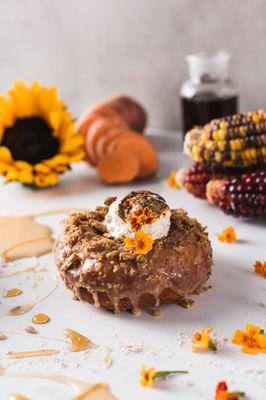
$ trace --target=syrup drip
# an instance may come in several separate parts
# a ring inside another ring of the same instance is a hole
[[[11,246],[3,251],[2,255],[5,261],[13,261],[21,258],[25,258],[35,256],[40,256],[47,253],[51,252],[53,247],[54,241],[52,237],[40,237],[29,240],[22,241],[13,246]]]
[[[34,218],[47,215],[65,214],[77,211],[83,211],[80,209],[67,209],[51,210],[45,211],[23,216],[18,216],[0,217],[0,237],[4,238],[0,244],[0,253],[5,261],[11,261],[26,257],[39,256],[51,252],[54,244],[54,240],[51,236],[52,231],[50,227],[36,222]]]
[[[58,279],[56,275],[52,273],[51,274],[55,281],[55,285],[52,288],[48,293],[41,297],[31,304],[27,304],[16,306],[11,309],[7,312],[2,314],[0,314],[0,316],[11,316],[20,315],[26,313],[31,310],[34,306],[47,298],[55,291],[58,285]],[[45,267],[44,269],[43,267],[43,271],[46,271]],[[35,270],[36,269],[33,269],[33,273]]]
[[[94,302],[94,306],[97,308],[101,307],[100,306],[100,304],[98,294],[97,292],[93,292],[92,294]]]
[[[65,329],[64,332],[71,344],[70,349],[71,352],[76,352],[80,351],[85,350],[93,346],[92,342],[86,337],[75,331],[71,329]]]
[[[115,314],[119,314],[120,312],[119,302],[119,298],[114,298],[113,302],[114,308],[114,312]]]
[[[24,273],[29,272],[33,272],[35,271],[35,267],[25,267],[27,268],[16,270],[18,271],[6,272],[0,272],[0,279],[8,278],[9,277],[18,275]]]
[[[30,311],[33,307],[33,305],[31,304],[23,304],[25,305],[16,306],[10,309],[7,313],[3,314],[0,315],[1,316],[9,315],[10,316],[14,316],[21,315]]]
[[[159,287],[154,290],[155,303],[155,307],[159,307],[160,305],[160,290],[161,290]]]
[[[22,290],[17,288],[12,288],[14,289],[10,289],[5,292],[3,296],[5,298],[15,297],[18,296],[24,292]]]
[[[0,251],[5,262],[6,261],[10,261],[25,257],[36,256],[48,253],[52,250],[53,242],[54,242],[51,236],[52,231],[49,226],[37,223],[32,217],[22,216],[17,216],[15,217],[0,217],[0,238],[1,236]]]
[[[154,317],[159,318],[163,316],[163,310],[159,309],[154,309],[156,310],[153,310],[149,313]]]
[[[32,322],[35,324],[43,324],[48,323],[50,319],[48,315],[44,314],[37,314],[32,317]]]
[[[10,359],[17,359],[34,357],[47,356],[58,354],[60,351],[56,349],[45,349],[43,350],[30,351],[14,352],[10,352],[7,354],[7,358]]]
[[[134,307],[132,313],[134,316],[139,317],[142,313],[141,309],[138,307]]]
[[[0,371],[0,375],[8,376],[12,377],[31,378],[36,378],[45,379],[58,382],[66,385],[73,389],[75,396],[72,400],[117,400],[111,393],[107,384],[103,383],[92,384],[72,378],[65,376],[54,374],[27,373],[13,372],[15,373],[7,373],[3,371]]]

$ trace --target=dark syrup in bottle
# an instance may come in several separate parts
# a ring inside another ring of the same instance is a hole
[[[190,98],[181,97],[181,102],[183,121],[183,132],[184,134],[191,129],[196,126],[201,126],[207,123],[214,118],[218,118],[228,116],[237,113],[238,107],[238,96],[230,96],[219,98],[215,96],[211,95],[209,96],[205,94],[203,95],[195,95],[194,97]]]

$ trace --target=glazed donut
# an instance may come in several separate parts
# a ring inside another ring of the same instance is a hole
[[[190,304],[189,295],[203,293],[205,285],[211,273],[212,263],[212,249],[205,230],[196,219],[189,218],[184,210],[180,209],[170,210],[164,199],[157,194],[145,191],[133,192],[121,199],[108,198],[103,207],[96,207],[95,211],[73,213],[65,222],[64,228],[55,245],[55,255],[57,267],[63,280],[75,298],[118,313],[122,310],[128,310],[136,312],[144,308],[163,304],[176,303],[184,305]],[[139,231],[152,242],[152,247],[146,252],[126,245],[126,238],[136,239]]]

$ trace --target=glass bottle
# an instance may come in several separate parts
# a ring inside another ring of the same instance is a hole
[[[201,126],[213,119],[230,115],[238,112],[238,94],[237,90],[229,76],[229,62],[231,57],[229,52],[222,50],[213,55],[209,56],[205,54],[197,54],[189,55],[185,58],[188,64],[189,78],[182,86],[180,92],[183,123],[183,130],[184,134],[195,126]]]

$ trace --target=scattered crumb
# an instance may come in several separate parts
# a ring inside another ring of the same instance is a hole
[[[103,361],[103,367],[106,368],[106,369],[110,367],[112,363],[112,359],[110,357],[106,357]]]
[[[26,326],[25,329],[26,332],[32,334],[37,334],[38,333],[36,329],[32,326]]]
[[[5,334],[2,332],[0,332],[0,340],[5,340],[7,338]]]
[[[123,350],[125,354],[138,353],[144,352],[143,351],[143,347],[131,345],[126,345]]]

